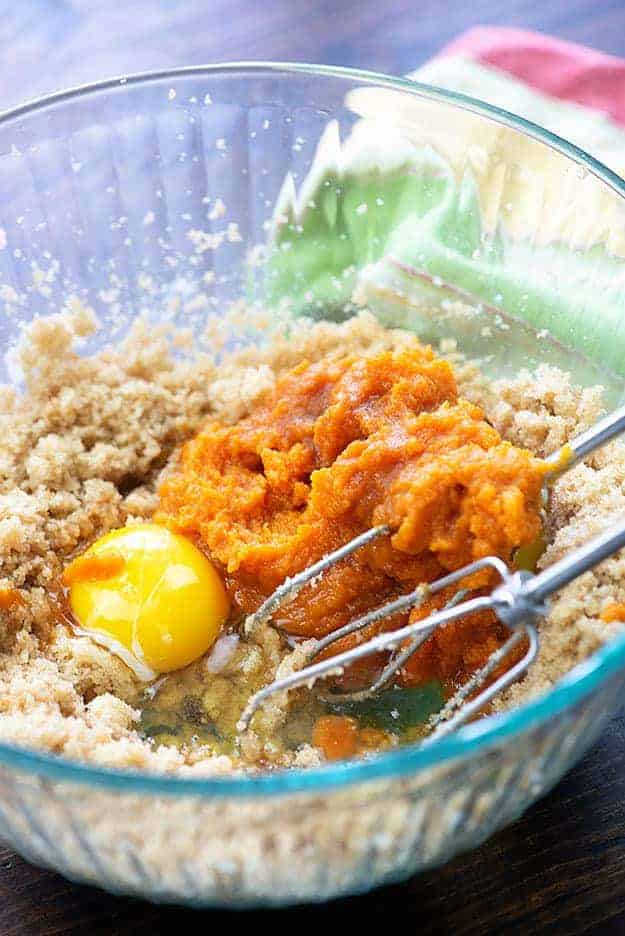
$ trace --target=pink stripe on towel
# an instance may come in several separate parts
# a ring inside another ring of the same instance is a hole
[[[511,74],[528,85],[554,97],[574,102],[603,112],[620,124],[625,125],[625,61],[586,47],[544,35],[519,29],[484,26],[471,29],[443,49],[441,55],[462,55]]]

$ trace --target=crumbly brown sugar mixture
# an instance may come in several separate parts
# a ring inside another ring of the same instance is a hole
[[[19,397],[7,388],[0,398],[0,427],[4,441],[0,456],[0,738],[111,766],[198,774],[226,772],[253,764],[310,765],[319,762],[320,752],[308,743],[289,747],[275,741],[275,729],[283,723],[290,701],[280,699],[266,708],[243,743],[240,759],[197,736],[178,746],[142,736],[140,713],[145,690],[132,671],[113,653],[72,629],[58,588],[62,573],[69,560],[108,530],[151,518],[158,505],[157,488],[176,462],[178,446],[212,418],[231,423],[243,418],[286,372],[305,359],[313,363],[327,356],[409,350],[417,341],[410,333],[385,330],[366,312],[341,325],[299,322],[291,327],[288,337],[275,336],[263,347],[238,352],[217,364],[206,354],[181,362],[172,356],[169,336],[139,322],[122,344],[89,358],[78,355],[75,342],[97,327],[92,315],[79,308],[70,314],[38,321],[31,328],[21,353],[26,392]],[[540,456],[548,454],[597,418],[602,408],[601,390],[574,388],[566,374],[549,367],[509,380],[487,383],[471,365],[454,363],[461,395],[483,408],[492,426],[507,440]],[[540,657],[524,681],[509,690],[497,705],[507,707],[548,689],[559,677],[623,627],[605,610],[625,601],[625,561],[617,556],[566,588],[554,602],[549,618],[542,624]],[[539,563],[547,565],[625,512],[625,450],[618,442],[559,480],[554,491],[547,526],[548,548]],[[203,690],[203,718],[218,706],[222,720],[235,722],[245,697],[276,675],[299,666],[298,651],[290,653],[275,630],[266,626],[246,641],[228,632],[190,673],[189,679]]]

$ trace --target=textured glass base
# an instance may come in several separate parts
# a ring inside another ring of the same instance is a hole
[[[113,892],[199,906],[271,905],[323,900],[364,891],[440,864],[480,843],[523,813],[527,807],[551,788],[595,740],[618,703],[625,680],[620,675],[558,717],[481,751],[480,757],[464,757],[422,770],[413,776],[352,784],[349,788],[212,801],[194,796],[158,796],[123,792],[34,776],[5,767],[0,770],[0,820],[3,838],[27,859],[58,871],[73,880],[105,887]]]

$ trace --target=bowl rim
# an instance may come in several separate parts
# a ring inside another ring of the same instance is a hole
[[[28,772],[53,781],[69,781],[124,792],[143,792],[159,796],[180,795],[245,798],[320,791],[375,780],[400,778],[428,767],[441,765],[455,758],[465,758],[536,726],[571,707],[625,667],[625,633],[600,648],[564,676],[551,691],[511,711],[489,716],[425,747],[408,746],[379,754],[365,761],[352,760],[310,768],[298,768],[254,775],[194,777],[151,773],[102,767],[6,743],[0,743],[0,766]],[[457,106],[532,137],[581,165],[625,199],[625,180],[577,146],[533,123],[500,108],[461,93],[411,80],[360,69],[290,62],[237,61],[139,72],[84,84],[38,97],[0,112],[0,127],[31,113],[38,113],[58,104],[106,91],[161,81],[201,76],[272,73],[302,75],[361,82],[410,93],[414,96]]]

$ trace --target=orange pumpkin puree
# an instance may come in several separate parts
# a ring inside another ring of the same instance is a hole
[[[346,759],[360,753],[380,750],[388,746],[391,742],[387,733],[381,730],[367,727],[361,728],[357,719],[348,716],[334,715],[325,715],[318,718],[313,727],[312,736],[312,744],[323,752],[325,758],[330,761]]]
[[[273,624],[294,635],[320,637],[365,611],[479,557],[494,554],[509,562],[517,548],[535,541],[541,531],[541,493],[546,467],[535,455],[503,441],[478,407],[460,398],[451,364],[436,357],[430,348],[418,345],[401,350],[330,357],[314,363],[303,362],[283,376],[250,415],[232,426],[213,421],[183,446],[179,466],[162,485],[157,520],[195,538],[222,569],[235,606],[241,614],[250,613],[285,579],[375,524],[388,524],[391,534],[354,553],[276,613]],[[450,683],[473,671],[505,637],[506,630],[489,614],[481,614],[439,629],[411,659],[401,678],[411,684],[434,678]],[[382,660],[370,659],[346,672],[343,685],[369,680]],[[419,618],[448,599],[448,594],[411,613]],[[473,577],[473,588],[491,585],[488,573]],[[406,615],[384,623],[386,629],[406,623]]]
[[[19,605],[23,604],[23,600],[21,594],[17,589],[10,587],[0,587],[0,611],[7,611]]]
[[[327,715],[319,718],[314,725],[312,735],[312,744],[321,750],[328,761],[346,759],[355,755],[358,747],[359,724],[357,720],[351,717],[335,715]]]
[[[621,603],[613,603],[605,607],[600,614],[600,619],[606,623],[621,622],[625,622],[625,604]]]
[[[120,555],[111,554],[106,556],[98,556],[94,555],[80,556],[73,560],[65,569],[62,576],[63,585],[68,588],[80,583],[89,582],[105,581],[118,575],[123,569],[125,565],[125,559]]]

